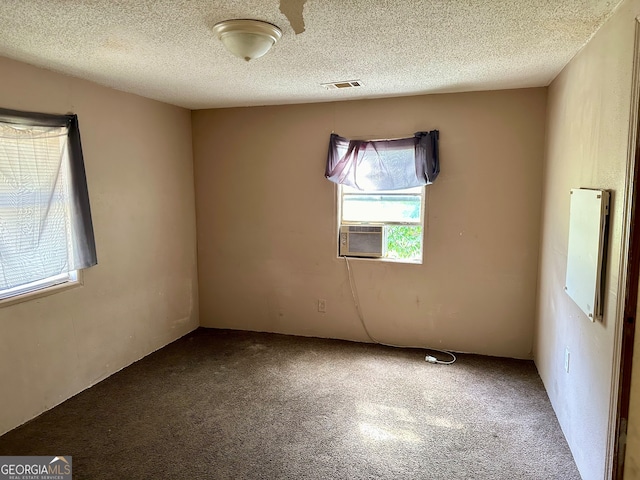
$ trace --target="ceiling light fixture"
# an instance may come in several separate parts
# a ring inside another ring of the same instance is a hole
[[[282,36],[282,32],[277,26],[263,21],[243,19],[221,21],[213,26],[213,31],[218,37],[228,51],[234,55],[248,61],[262,56],[267,53],[270,49]]]

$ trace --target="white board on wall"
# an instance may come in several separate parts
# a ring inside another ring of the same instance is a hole
[[[591,321],[602,317],[603,311],[606,236],[609,207],[609,192],[605,190],[585,189],[571,189],[570,218],[565,289],[574,302],[578,305]]]

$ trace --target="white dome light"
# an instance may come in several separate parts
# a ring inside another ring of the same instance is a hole
[[[243,19],[229,20],[217,23],[213,27],[213,31],[218,37],[228,51],[234,55],[247,61],[260,57],[267,53],[270,49],[282,36],[282,32],[277,26],[263,21]]]

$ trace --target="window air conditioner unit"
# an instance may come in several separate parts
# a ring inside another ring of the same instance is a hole
[[[340,225],[340,241],[339,256],[383,257],[383,226],[344,225]]]

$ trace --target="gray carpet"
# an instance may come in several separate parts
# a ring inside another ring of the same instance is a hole
[[[462,354],[452,366],[426,364],[423,351],[330,340],[201,328],[118,373],[0,438],[0,455],[73,455],[74,479],[447,479],[580,479],[533,362]]]

